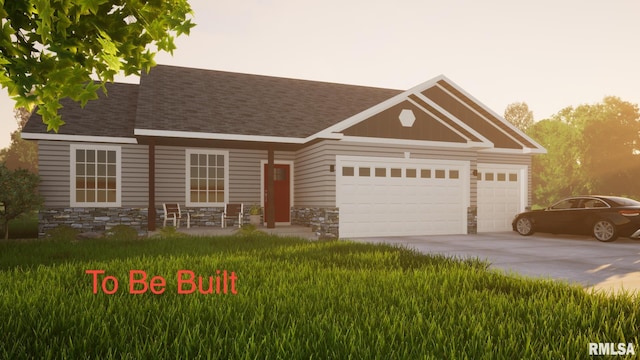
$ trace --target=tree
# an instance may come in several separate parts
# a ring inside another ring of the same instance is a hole
[[[19,126],[17,130],[11,133],[11,143],[8,148],[0,150],[0,159],[4,162],[8,169],[13,170],[20,168],[25,169],[37,174],[38,169],[38,161],[37,144],[33,142],[24,140],[21,137],[21,131],[30,116],[30,112],[23,108],[17,108],[14,111]]]
[[[534,204],[541,205],[548,205],[564,197],[581,193],[585,189],[581,168],[579,142],[580,134],[575,127],[558,120],[541,120],[528,128],[527,134],[547,149],[547,154],[533,156],[532,162],[532,181],[533,189],[532,194]]]
[[[175,48],[174,35],[188,34],[194,25],[188,17],[192,12],[187,0],[146,1],[142,0],[67,0],[61,1],[39,0],[0,0],[0,83],[16,101],[16,106],[32,111],[36,105],[49,130],[58,130],[64,123],[58,114],[61,99],[68,97],[84,106],[88,100],[97,99],[97,90],[105,91],[104,82],[113,82],[114,76],[122,72],[126,75],[139,75],[155,65],[154,58],[156,51],[166,51],[172,53]],[[92,75],[98,78],[97,82],[92,81]]]
[[[534,122],[533,112],[529,110],[528,105],[524,102],[517,102],[508,105],[504,112],[504,118],[519,129],[525,132]]]
[[[623,195],[640,199],[640,189],[637,184],[640,177],[640,112],[637,105],[626,102],[614,97],[605,97],[601,103],[568,107],[560,111],[549,119],[534,124],[527,130],[528,134],[547,149],[547,154],[533,157],[532,166],[533,197],[536,204],[547,204],[561,197],[581,194]]]
[[[8,240],[9,232],[8,222],[24,214],[37,209],[42,203],[42,199],[37,192],[37,187],[39,180],[38,176],[24,169],[18,169],[13,171],[6,168],[5,164],[0,164],[0,222],[4,227],[5,231],[4,238]]]
[[[640,112],[637,105],[623,101],[616,97],[605,97],[601,103],[564,109],[555,117],[575,127],[580,134],[577,144],[580,150],[580,159],[585,189],[590,193],[623,195],[636,197],[640,198],[640,190],[637,185],[637,180],[640,176]]]

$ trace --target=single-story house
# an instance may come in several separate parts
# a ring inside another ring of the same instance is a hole
[[[139,84],[107,84],[108,93],[82,107],[67,100],[60,112],[66,124],[57,133],[47,132],[39,116],[34,114],[23,130],[23,139],[38,140],[40,191],[45,200],[40,217],[40,233],[61,223],[88,231],[99,231],[122,223],[145,231],[154,229],[161,220],[163,203],[178,203],[191,214],[191,226],[221,226],[220,214],[226,203],[243,203],[247,208],[254,204],[270,210],[265,216],[268,224],[302,224],[315,226],[324,234],[343,238],[364,236],[454,234],[509,230],[512,217],[529,206],[531,199],[531,156],[545,152],[544,148],[447,78],[441,75],[406,91],[160,65],[141,77]]]

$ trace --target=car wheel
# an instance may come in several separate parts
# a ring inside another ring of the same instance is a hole
[[[617,234],[617,230],[614,224],[608,220],[599,220],[594,224],[593,229],[593,234],[596,239],[603,242],[610,242],[616,240],[618,236]]]
[[[530,218],[526,217],[520,217],[516,222],[516,228],[517,232],[521,235],[526,236],[533,234],[534,232],[533,228],[533,224]]]

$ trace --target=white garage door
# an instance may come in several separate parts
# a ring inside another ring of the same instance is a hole
[[[510,231],[512,228],[511,223],[515,214],[523,211],[526,203],[526,185],[527,183],[526,166],[522,165],[479,164],[478,165],[477,187],[478,201],[478,216],[477,220],[478,232]]]
[[[340,228],[340,237],[425,235],[434,234],[466,234],[466,220],[469,195],[469,162],[408,159],[375,158],[338,156],[336,161],[337,183],[337,204],[339,208]]]

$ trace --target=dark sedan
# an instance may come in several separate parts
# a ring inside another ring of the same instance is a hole
[[[536,232],[541,232],[563,234],[592,234],[598,241],[608,242],[613,241],[619,236],[628,237],[636,239],[640,238],[640,202],[628,198],[608,196],[580,196],[564,199],[545,209],[524,212],[517,215],[512,224],[513,230],[524,236],[530,235]]]

